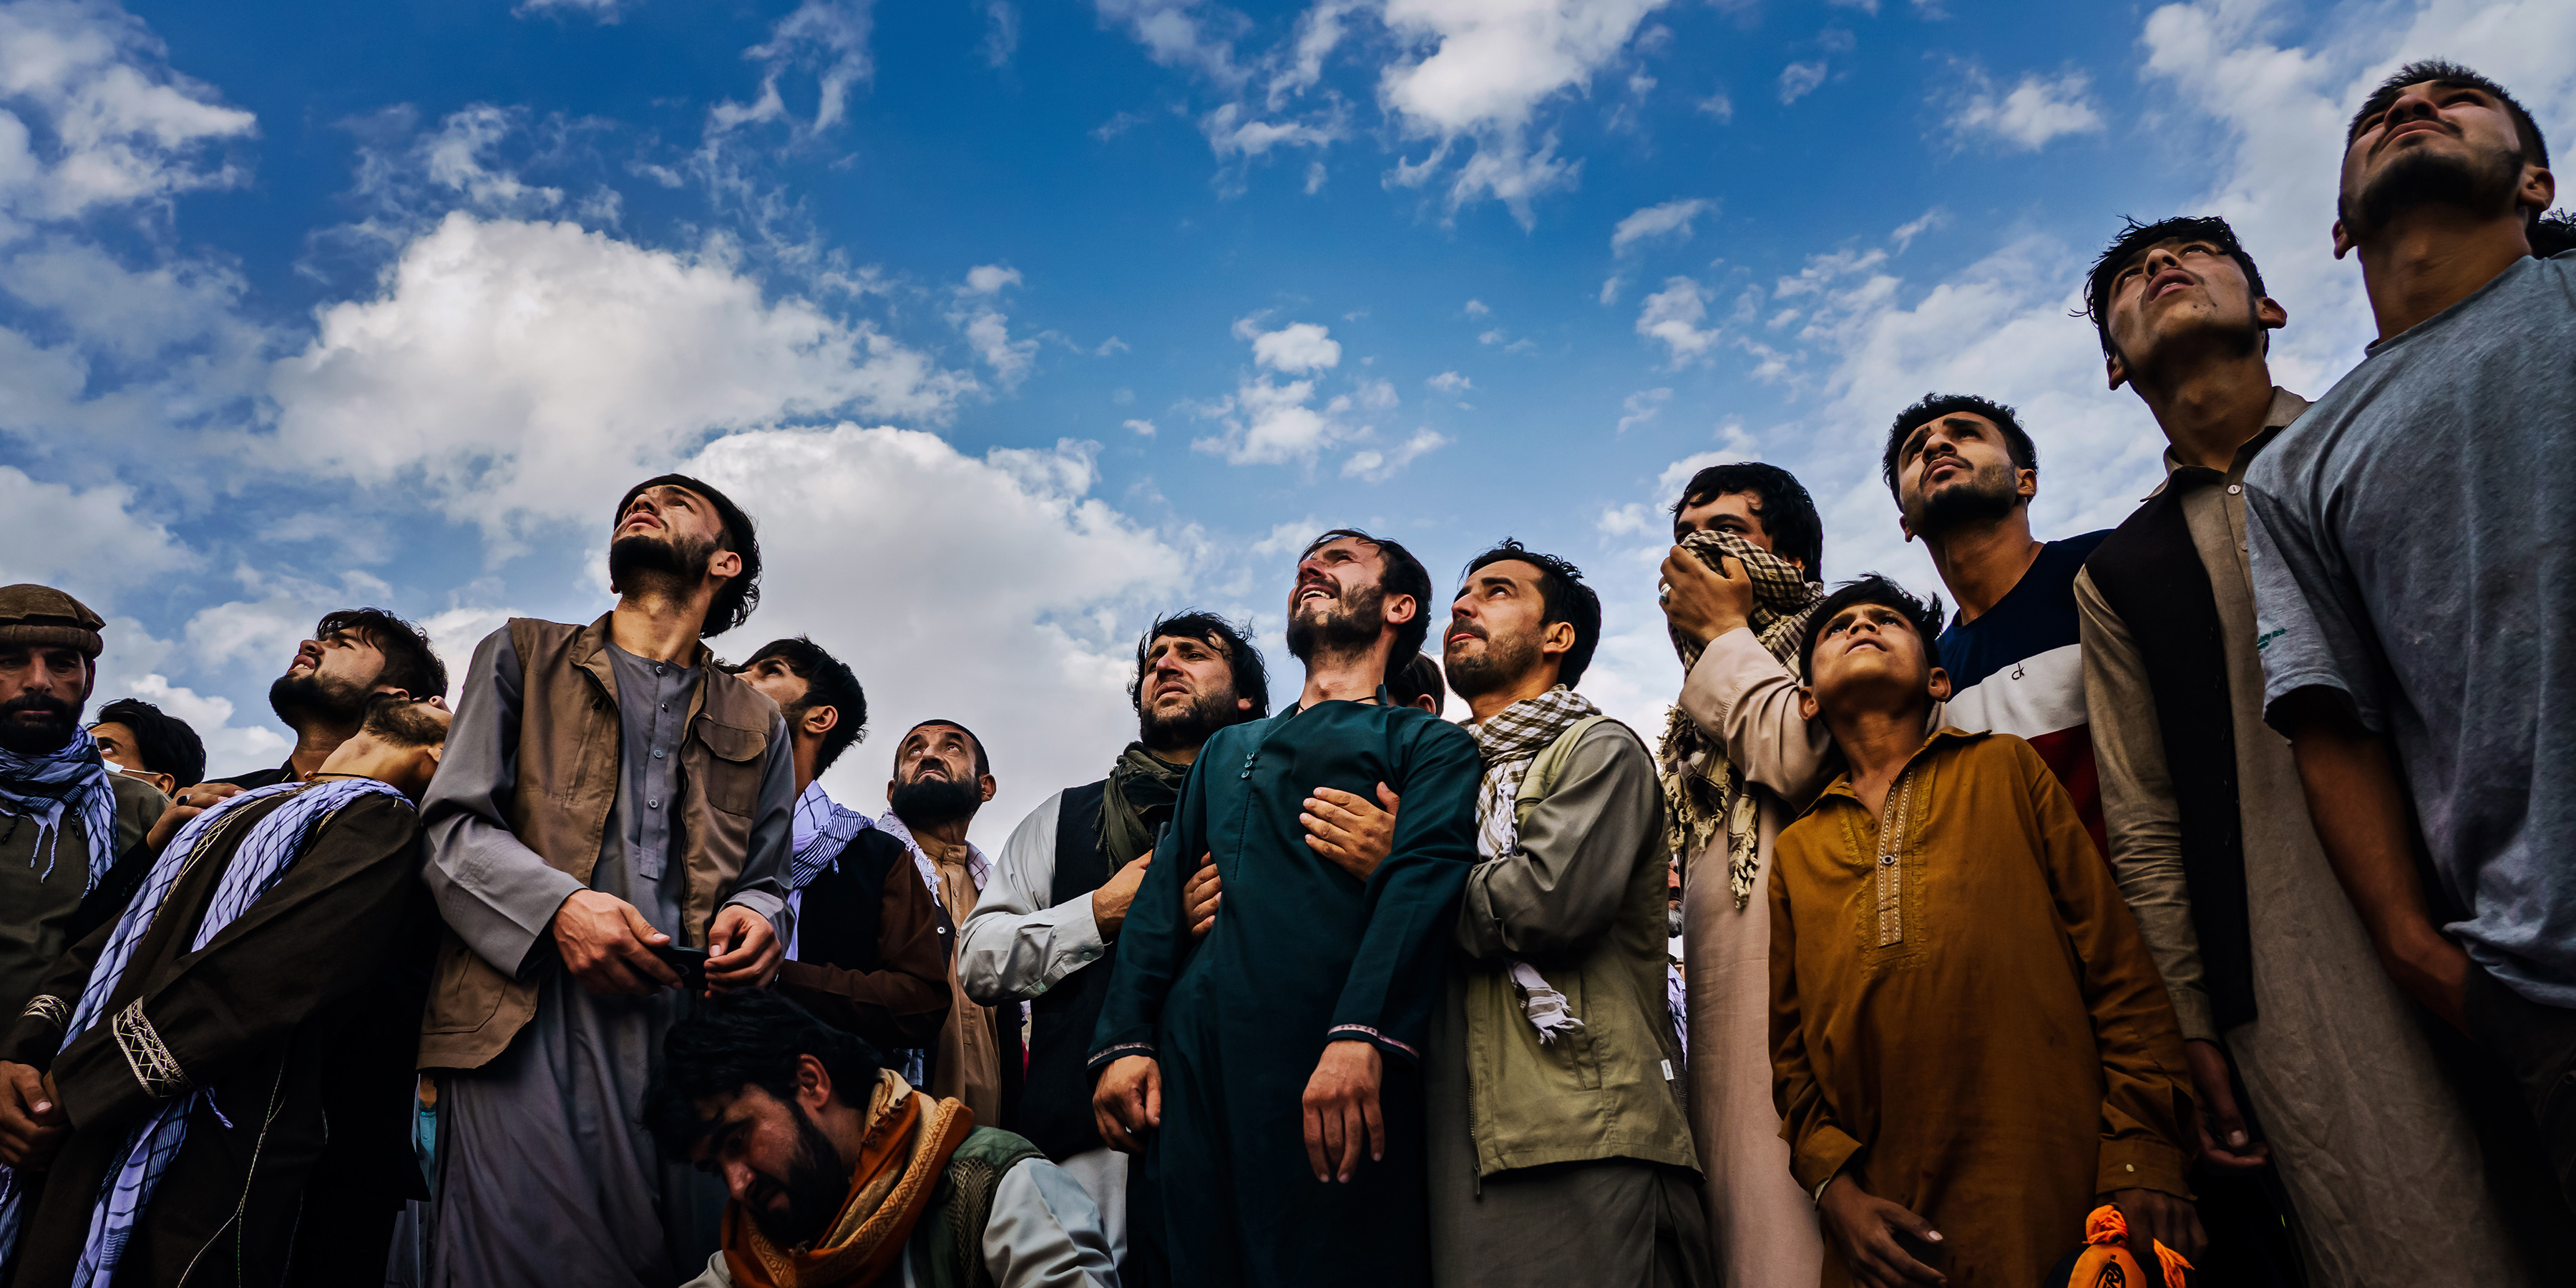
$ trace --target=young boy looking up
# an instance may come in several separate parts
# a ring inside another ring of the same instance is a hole
[[[2103,1201],[2119,1205],[2140,1253],[2152,1237],[2191,1257],[2202,1237],[2187,1200],[2180,1129],[2189,1099],[2178,1028],[2162,981],[2066,790],[2025,740],[1933,725],[1951,681],[1929,656],[1940,612],[1877,575],[1842,586],[1817,608],[1801,657],[1804,715],[1825,725],[1850,766],[1779,839],[1770,891],[1774,1092],[1797,1181],[1815,1196],[1828,1248],[1824,1285],[2031,1284],[2081,1237],[2088,1210]]]

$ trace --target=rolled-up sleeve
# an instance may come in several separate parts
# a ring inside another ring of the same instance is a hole
[[[1679,706],[1706,736],[1716,741],[1747,781],[1771,791],[1794,808],[1803,807],[1829,781],[1828,762],[1833,750],[1830,735],[1821,722],[1809,722],[1799,712],[1799,679],[1763,646],[1753,630],[1741,627],[1712,640],[1685,678]]]
[[[1005,845],[974,911],[960,931],[956,971],[967,995],[983,1006],[1035,999],[1074,972],[1099,960],[1105,949],[1088,897],[1051,907],[1062,792],[1046,799],[1021,822]]]
[[[450,726],[439,768],[420,806],[427,846],[424,877],[441,917],[473,951],[498,970],[522,978],[546,961],[547,935],[557,910],[584,883],[551,867],[512,833],[505,819],[515,788],[523,671],[507,626],[486,637],[477,647]]]

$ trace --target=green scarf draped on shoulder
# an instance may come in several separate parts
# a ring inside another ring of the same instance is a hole
[[[1101,838],[1114,870],[1151,851],[1158,829],[1170,820],[1189,766],[1170,763],[1148,752],[1141,743],[1130,743],[1109,775],[1104,793]]]

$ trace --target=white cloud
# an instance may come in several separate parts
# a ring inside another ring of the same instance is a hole
[[[1427,182],[1461,143],[1474,149],[1449,183],[1446,203],[1452,211],[1486,196],[1504,202],[1525,228],[1533,224],[1532,199],[1574,181],[1581,162],[1558,159],[1552,135],[1532,144],[1534,120],[1541,106],[1561,94],[1578,93],[1621,54],[1647,14],[1660,7],[1663,0],[1389,0],[1381,15],[1392,36],[1406,48],[1430,52],[1384,67],[1379,80],[1379,99],[1407,137],[1435,140],[1435,151],[1421,163],[1400,163],[1390,180],[1411,186]]]
[[[1233,329],[1235,336],[1251,340],[1256,363],[1283,373],[1302,374],[1339,365],[1342,346],[1329,338],[1328,327],[1309,323],[1293,323],[1277,331],[1261,332],[1252,317],[1238,320]]]
[[[1311,463],[1321,451],[1365,435],[1368,427],[1351,425],[1346,418],[1353,401],[1346,395],[1333,397],[1320,406],[1313,404],[1317,383],[1311,378],[1282,384],[1266,376],[1241,383],[1235,395],[1203,411],[1224,425],[1222,434],[1193,440],[1193,449],[1222,455],[1230,464],[1260,464]]]
[[[1645,297],[1635,328],[1637,334],[1663,342],[1668,348],[1672,368],[1706,362],[1722,336],[1717,327],[1703,329],[1698,325],[1705,319],[1708,294],[1692,277],[1676,276],[1666,279],[1665,289]]]
[[[1123,422],[1124,427],[1142,437],[1152,437],[1157,433],[1157,429],[1153,421],[1141,419],[1128,419]]]
[[[1463,307],[1463,312],[1470,317],[1480,317],[1488,315],[1491,311],[1490,307],[1478,299],[1470,299]]]
[[[1917,218],[1901,225],[1891,232],[1890,238],[1900,254],[1909,248],[1912,241],[1925,232],[1947,227],[1951,219],[1945,208],[1936,205]]]
[[[1276,147],[1301,146],[1322,149],[1345,136],[1345,126],[1337,115],[1306,121],[1277,121],[1252,118],[1242,105],[1228,102],[1206,113],[1199,124],[1219,160],[1231,158],[1256,159]],[[1318,181],[1307,188],[1309,194],[1321,186]]]
[[[1605,307],[1615,303],[1624,284],[1624,278],[1614,274],[1604,280],[1597,294],[1597,302]]]
[[[856,808],[880,810],[896,734],[922,718],[957,718],[985,738],[1001,792],[974,824],[979,843],[989,850],[1046,794],[1099,776],[1135,727],[1125,694],[1135,623],[1186,602],[1190,569],[1181,551],[1089,494],[1099,478],[1087,443],[965,456],[929,433],[845,424],[826,431],[754,431],[712,442],[686,466],[765,518],[793,515],[801,538],[768,546],[763,606],[749,627],[718,642],[738,655],[770,638],[806,632],[853,666],[870,690],[872,734],[825,777],[827,789]]]
[[[525,519],[595,518],[600,495],[689,451],[715,433],[849,410],[935,423],[978,386],[863,322],[841,319],[794,295],[765,301],[760,283],[737,272],[721,244],[695,254],[651,250],[562,223],[485,222],[457,212],[408,246],[384,274],[380,295],[321,309],[311,345],[275,368],[276,431],[264,454],[277,465],[376,484],[417,477],[434,507],[506,543]]]
[[[1734,110],[1731,98],[1724,90],[1720,90],[1694,103],[1695,110],[1713,117],[1722,124],[1731,122]]]
[[[868,0],[806,0],[773,27],[769,39],[744,51],[744,59],[762,64],[761,92],[750,104],[722,101],[709,109],[709,133],[720,134],[745,126],[785,120],[803,134],[821,133],[845,119],[851,91],[871,78],[872,68],[867,45],[872,23]],[[810,119],[797,120],[788,108],[780,88],[780,80],[791,70],[810,70],[816,78],[815,105]]]
[[[1628,429],[1654,420],[1671,397],[1673,391],[1668,387],[1658,387],[1633,393],[1623,400],[1623,414],[1616,424],[1616,432],[1623,434]]]
[[[576,15],[587,17],[604,24],[614,24],[620,19],[623,0],[521,0],[512,9],[513,16],[525,18],[540,13],[557,16]]]
[[[1021,285],[1023,281],[1022,275],[1016,268],[1000,265],[978,265],[968,271],[962,293],[978,295],[994,295],[1007,287]]]
[[[82,491],[61,483],[39,482],[14,466],[0,465],[0,515],[5,515],[9,538],[0,544],[0,584],[31,582],[54,585],[102,610],[110,601],[109,589],[152,581],[157,576],[196,564],[196,556],[179,544],[161,524],[136,516],[134,491],[120,484],[104,484]]]
[[[1427,428],[1420,428],[1400,446],[1382,452],[1376,449],[1366,449],[1354,452],[1345,462],[1341,472],[1344,478],[1358,478],[1371,482],[1382,482],[1419,457],[1451,442],[1449,438]]]
[[[1453,396],[1473,388],[1472,379],[1454,371],[1445,371],[1427,379],[1426,384],[1439,392]]]
[[[1680,240],[1689,240],[1695,218],[1716,208],[1713,201],[1695,198],[1674,200],[1639,209],[1619,221],[1613,232],[1610,243],[1613,255],[1624,254],[1638,243],[1677,234]]]
[[[1243,20],[1220,9],[1203,18],[1198,0],[1098,0],[1097,8],[1104,22],[1122,25],[1146,49],[1150,58],[1162,66],[1197,72],[1224,89],[1241,87],[1250,73],[1235,63],[1231,35],[1211,35],[1210,25],[1238,30]]]
[[[2069,71],[2054,79],[2027,72],[2013,89],[1999,98],[1983,73],[1971,70],[1968,77],[1974,88],[1956,103],[1947,122],[1958,137],[1984,136],[2021,150],[2037,151],[2055,138],[2071,134],[2098,132],[2103,128],[2102,116],[2089,99],[2090,79],[2083,71]]]
[[[1017,47],[1020,33],[1020,15],[1017,7],[1008,0],[987,0],[984,5],[987,27],[980,49],[988,66],[999,69],[1008,65]]]
[[[1360,381],[1354,394],[1357,406],[1370,410],[1388,410],[1400,404],[1400,398],[1391,382],[1382,379]]]
[[[109,3],[28,0],[0,7],[0,243],[22,234],[30,223],[78,219],[107,208],[162,202],[181,192],[234,186],[246,181],[248,173],[225,154],[226,144],[250,138],[256,126],[252,113],[220,104],[215,90],[167,68],[165,47],[142,22]]]
[[[1778,88],[1780,100],[1784,105],[1792,103],[1819,87],[1827,77],[1828,69],[1825,62],[1821,59],[1807,62],[1797,62],[1786,65],[1778,77]]]

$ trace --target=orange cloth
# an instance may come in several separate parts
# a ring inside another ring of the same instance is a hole
[[[2129,1245],[2125,1218],[2116,1207],[2107,1204],[2097,1207],[2087,1218],[2085,1236],[2087,1246],[2076,1258],[2063,1288],[2116,1288],[2148,1282]],[[2192,1267],[2186,1259],[2159,1241],[2152,1242],[2163,1288],[2187,1288],[2187,1273]]]
[[[736,1288],[825,1288],[872,1284],[896,1264],[955,1152],[973,1128],[973,1114],[957,1099],[935,1100],[912,1089],[891,1071],[886,1071],[872,1098],[872,1115],[844,1206],[827,1234],[808,1250],[781,1250],[771,1243],[736,1202],[727,1204],[720,1227],[723,1255]]]
[[[1866,1191],[1922,1214],[1942,1235],[1951,1285],[2038,1283],[2101,1193],[2139,1187],[2187,1197],[2180,1124],[2190,1101],[2179,1032],[2163,982],[2067,793],[2030,745],[2014,736],[1943,729],[1927,738],[1887,796],[1889,863],[1882,863],[1881,827],[1840,776],[1779,839],[1770,889],[1773,1087],[1798,1182],[1811,1192],[1846,1168]],[[1829,1253],[1823,1283],[1850,1283],[1848,1267]]]

